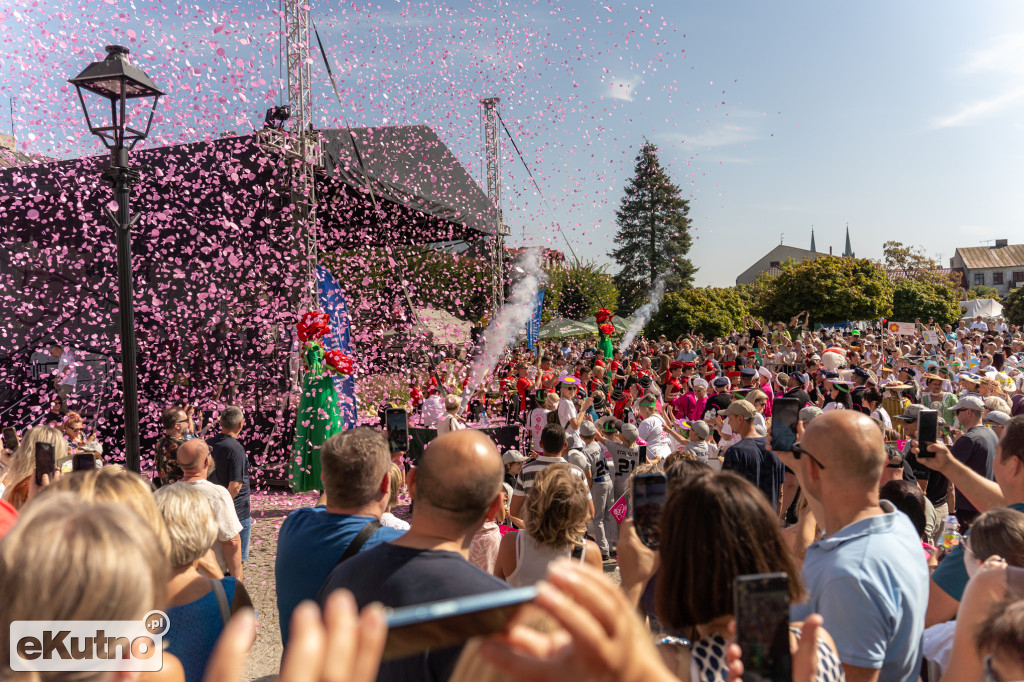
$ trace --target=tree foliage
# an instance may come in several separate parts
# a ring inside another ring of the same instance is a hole
[[[986,285],[980,284],[972,287],[968,290],[967,295],[968,300],[983,299],[988,299],[1001,300],[1002,296],[996,288]]]
[[[672,340],[683,334],[694,332],[709,338],[728,334],[731,330],[742,326],[743,318],[748,312],[745,299],[747,294],[741,287],[721,288],[688,288],[675,292],[669,292],[664,295],[658,312],[654,314],[645,332],[648,338],[654,338],[663,333]]]
[[[938,325],[955,324],[961,315],[961,308],[958,303],[959,298],[955,291],[941,282],[931,281],[918,281],[907,279],[896,282],[893,294],[893,302],[892,319],[899,321],[913,321],[919,318],[924,321],[933,318]]]
[[[1024,325],[1024,287],[1017,287],[1012,290],[1003,304],[1003,312],[1004,316],[1009,323],[1016,325]]]
[[[789,320],[799,312],[807,309],[812,323],[830,324],[850,320],[871,320],[889,316],[892,309],[893,284],[885,271],[870,260],[824,256],[797,263],[791,261],[783,262],[780,275],[760,277],[752,286],[755,294],[754,314],[769,320]]]
[[[542,320],[546,323],[555,317],[564,317],[577,320],[585,320],[592,317],[599,308],[607,308],[614,311],[618,303],[618,292],[612,276],[606,272],[607,266],[601,266],[591,261],[553,269],[549,274],[546,290]]]
[[[679,187],[673,183],[658,159],[656,145],[646,141],[637,156],[634,175],[624,190],[624,195],[616,212],[617,233],[614,240],[617,247],[612,254],[620,269],[614,278],[620,297],[620,308],[624,311],[632,311],[647,300],[648,293],[659,276],[666,276],[666,291],[676,291],[691,286],[695,268],[686,256],[691,246],[688,215],[689,206]]]
[[[941,263],[927,255],[922,247],[909,246],[897,241],[887,241],[883,246],[884,262],[884,268],[899,278],[917,282],[926,282],[944,285],[953,290],[956,295],[961,291],[960,282],[957,275],[943,271]]]

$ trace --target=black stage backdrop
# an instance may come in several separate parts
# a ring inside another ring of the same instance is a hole
[[[249,430],[244,436],[252,462],[260,471],[279,472],[287,457],[294,431],[295,365],[293,330],[296,314],[309,292],[305,226],[292,224],[292,165],[276,152],[264,148],[257,134],[133,153],[133,163],[142,167],[142,181],[132,192],[132,211],[142,215],[132,234],[143,467],[151,463],[161,410],[175,400],[191,401],[213,414],[216,400],[243,405],[249,416]],[[41,355],[53,342],[73,348],[82,364],[72,407],[95,421],[106,450],[115,461],[123,451],[115,234],[102,209],[114,207],[112,189],[101,176],[106,156],[0,170],[0,424],[22,428],[45,421],[54,394],[47,373],[55,360]],[[415,244],[485,238],[492,218],[490,202],[443,143],[425,125],[323,132],[327,168],[317,176],[320,249],[329,250],[394,243]]]

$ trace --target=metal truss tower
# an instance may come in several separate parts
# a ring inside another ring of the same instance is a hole
[[[495,232],[491,245],[492,291],[493,308],[495,316],[502,306],[504,297],[504,260],[505,256],[504,239],[509,233],[503,222],[500,188],[501,175],[500,164],[500,151],[498,141],[498,106],[501,98],[494,97],[480,100],[484,135],[487,194],[495,208]]]
[[[315,172],[323,166],[322,150],[319,132],[314,129],[312,117],[312,84],[310,49],[311,33],[310,0],[284,0],[287,86],[290,130],[263,130],[263,142],[269,148],[281,152],[290,166],[292,182],[291,193],[293,234],[303,249],[306,289],[298,304],[313,310],[318,307],[315,270],[318,260],[318,232],[316,204]]]

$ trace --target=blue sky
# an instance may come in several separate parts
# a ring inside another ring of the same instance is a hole
[[[813,224],[819,250],[841,249],[847,222],[857,256],[878,258],[887,238],[918,245],[947,262],[955,248],[1003,237],[1019,243],[1024,209],[1018,199],[1024,153],[1024,5],[1012,2],[788,3],[562,2],[501,3],[492,1],[343,3],[313,1],[313,11],[339,82],[344,109],[335,100],[318,56],[314,65],[316,121],[321,126],[425,123],[434,127],[478,180],[482,153],[477,100],[494,94],[552,209],[542,204],[509,144],[504,146],[504,208],[513,246],[524,243],[566,248],[554,225],[559,222],[580,257],[607,262],[615,230],[614,213],[644,137],[659,145],[663,162],[691,202],[697,284],[726,285],[780,241],[806,249]],[[151,144],[180,143],[260,126],[264,109],[280,99],[276,3],[195,2],[179,4],[122,0],[38,2],[19,0],[0,9],[0,131],[8,132],[7,98],[16,98],[15,129],[24,149],[63,157],[97,152],[94,141],[83,135],[80,110],[60,81],[76,74],[110,41],[129,44],[138,63],[168,92]]]

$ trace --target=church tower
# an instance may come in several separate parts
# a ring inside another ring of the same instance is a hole
[[[852,250],[850,239],[848,223],[847,222],[846,232],[845,249],[842,257],[852,258],[856,257]]]

